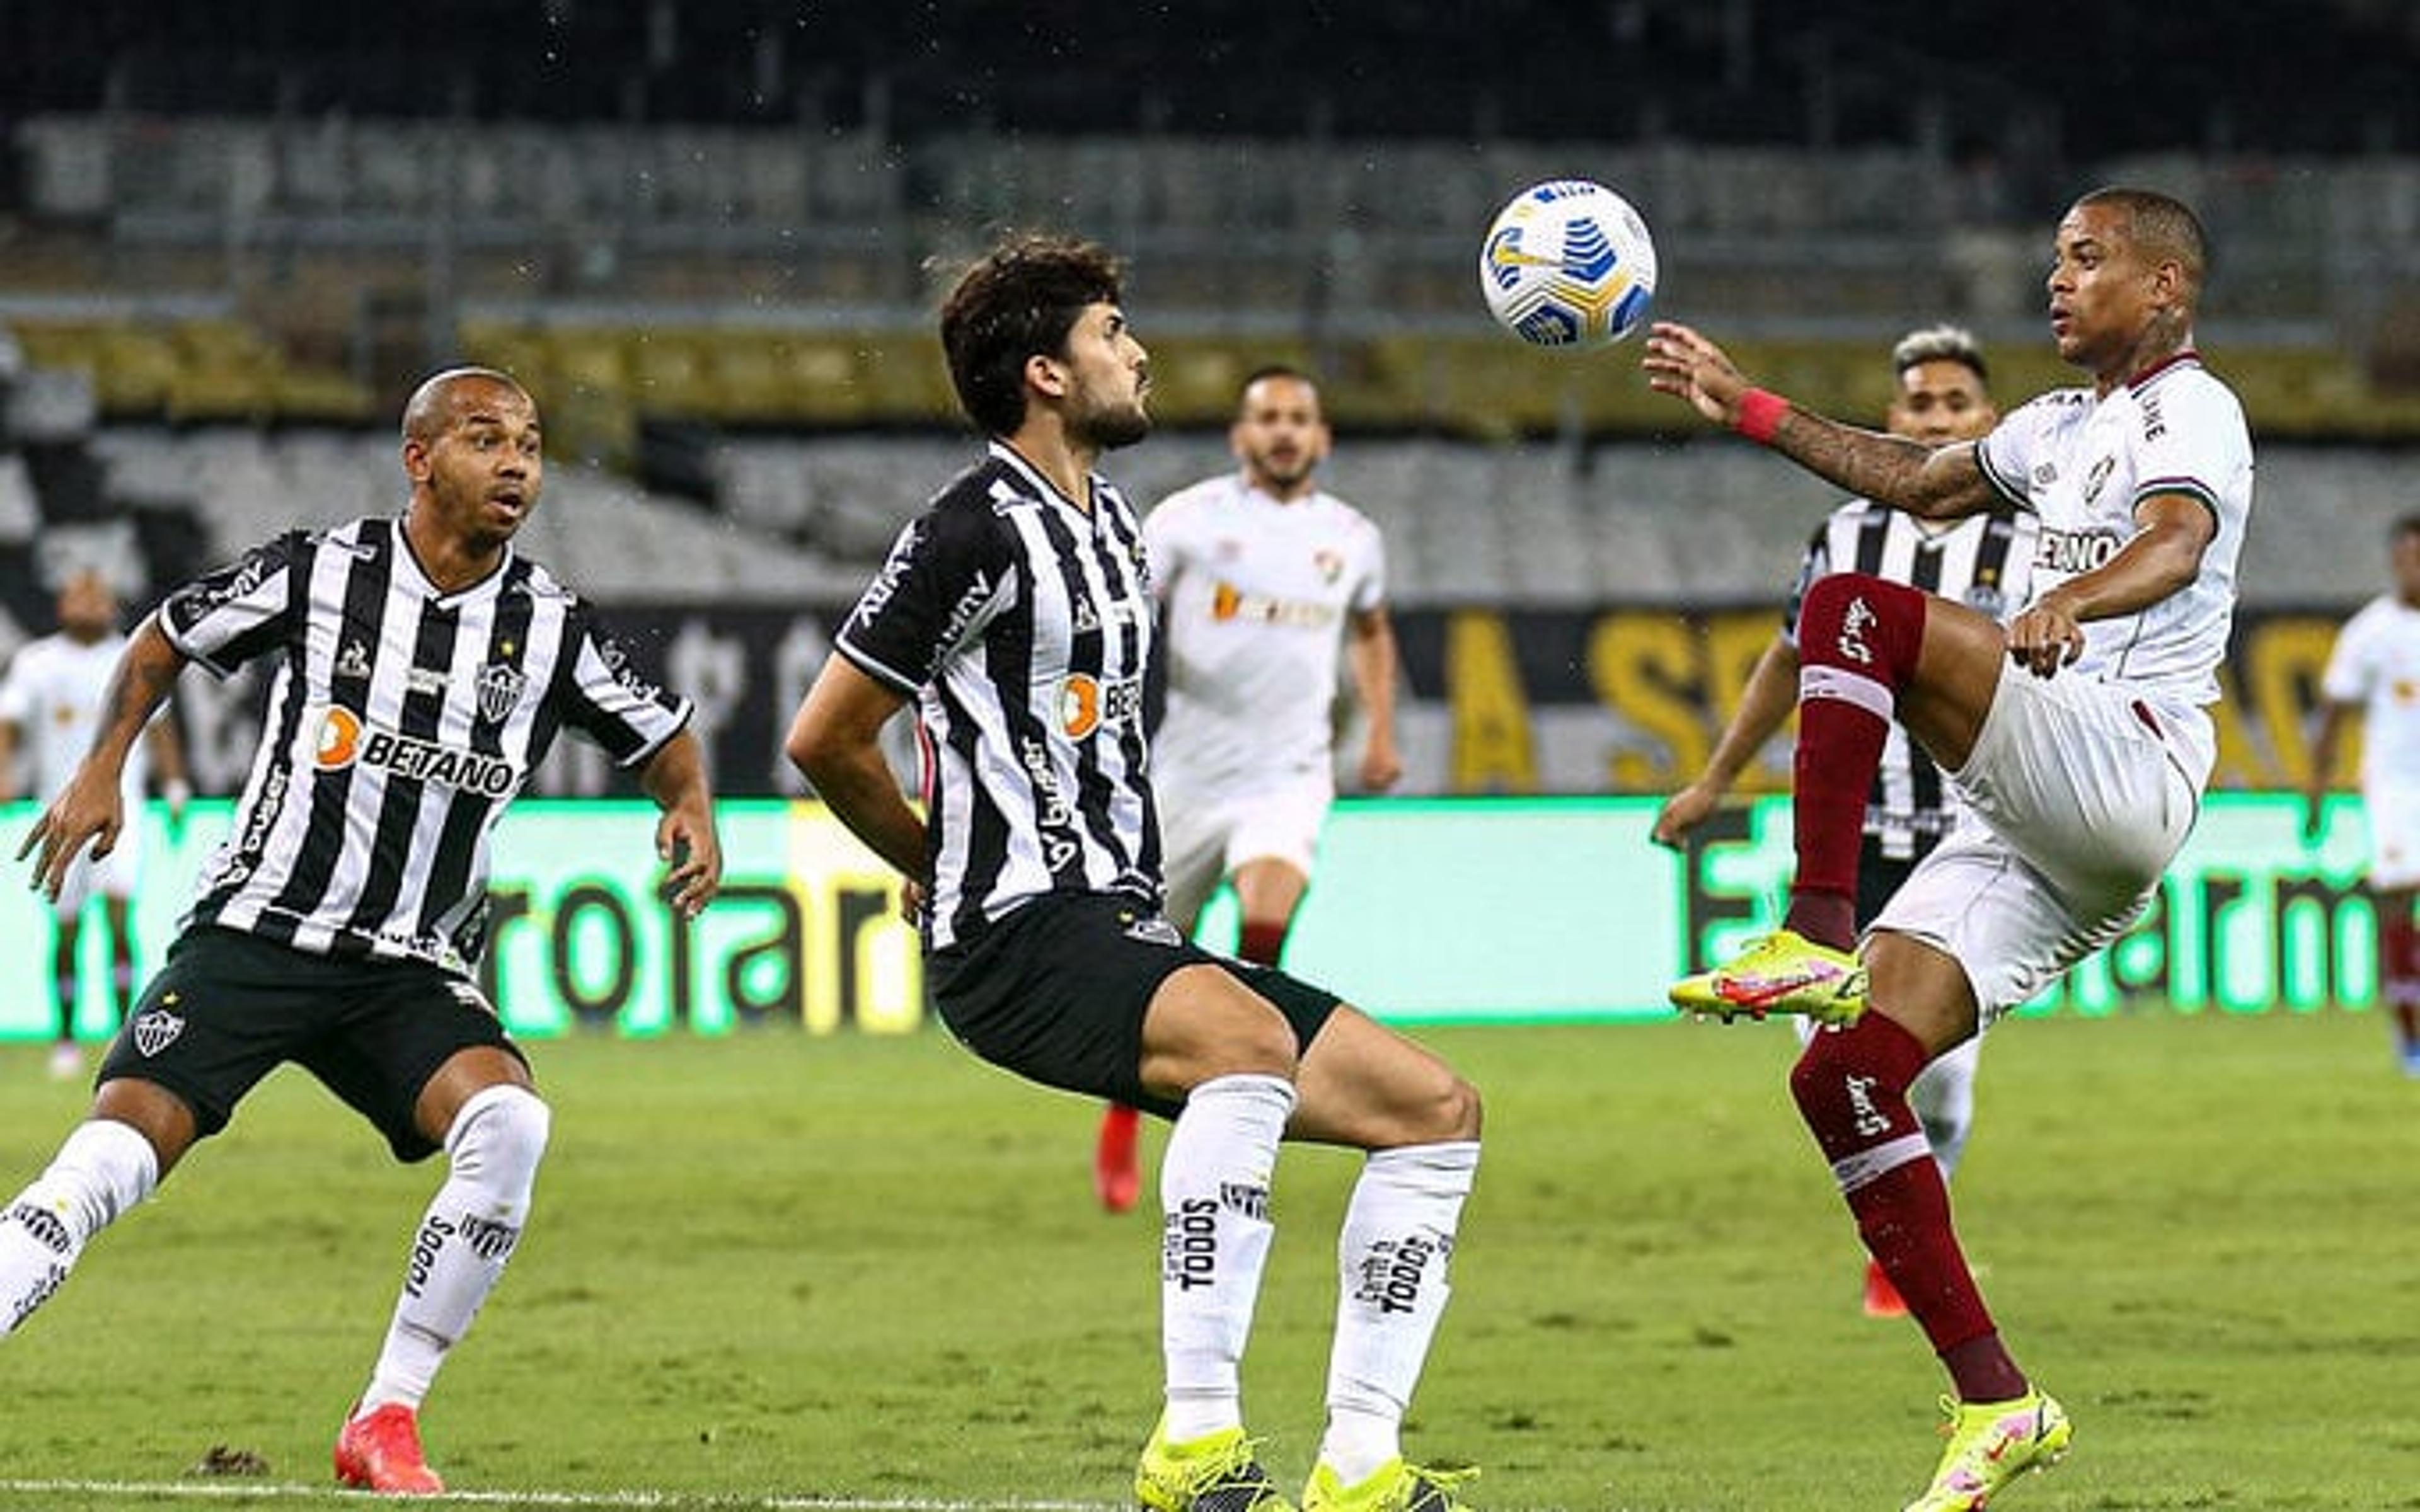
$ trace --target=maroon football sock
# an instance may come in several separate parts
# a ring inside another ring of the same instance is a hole
[[[1796,865],[1786,925],[1815,941],[1846,950],[1855,944],[1854,902],[1867,805],[1900,690],[1914,677],[1927,610],[1921,592],[1861,574],[1838,574],[1822,579],[1809,589],[1801,607],[1798,630],[1801,673],[1798,738],[1794,760],[1793,811]]]
[[[2416,926],[2408,903],[2391,900],[2378,910],[2381,1000],[2394,1012],[2399,1048],[2413,1045],[2416,1030],[2420,1030],[2420,926]]]
[[[1921,1043],[1902,1026],[1880,1013],[1869,1011],[1850,1027],[1816,1033],[1792,1072],[1791,1088],[1804,1118],[1832,1167],[1867,1248],[1899,1291],[1947,1368],[1962,1401],[1999,1401],[2024,1395],[2026,1380],[2004,1349],[1955,1237],[1946,1183],[1904,1093],[1930,1058]]]
[[[1272,966],[1278,964],[1288,931],[1288,922],[1247,919],[1240,925],[1237,958],[1249,963]]]

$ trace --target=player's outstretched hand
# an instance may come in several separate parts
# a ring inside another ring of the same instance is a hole
[[[101,771],[88,764],[82,765],[30,828],[17,854],[17,859],[35,858],[30,886],[55,903],[73,859],[87,850],[96,858],[109,855],[123,825],[122,798],[115,771]]]
[[[1641,367],[1652,389],[1683,398],[1709,421],[1728,426],[1737,421],[1740,397],[1751,385],[1720,347],[1692,328],[1677,322],[1655,321],[1645,343]]]
[[[663,886],[664,895],[683,917],[694,918],[719,892],[723,864],[719,841],[710,812],[701,816],[683,805],[665,810],[659,820],[657,841],[659,855],[669,866]]]

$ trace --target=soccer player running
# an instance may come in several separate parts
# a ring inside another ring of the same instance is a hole
[[[1842,504],[1813,532],[1779,628],[1752,671],[1734,715],[1717,739],[1704,772],[1665,802],[1652,832],[1654,842],[1679,850],[1712,813],[1795,706],[1801,665],[1796,635],[1805,596],[1811,585],[1837,572],[1866,571],[1964,604],[1999,620],[2023,598],[2035,546],[2035,517],[2009,505],[1947,521],[1928,520],[1862,498]],[[1895,724],[1889,732],[1866,808],[1855,898],[1855,924],[1861,930],[1959,818],[1962,807],[1931,759]],[[1933,445],[1979,439],[1997,423],[1985,358],[1971,333],[1951,325],[1908,332],[1891,351],[1895,388],[1885,417],[1888,432]],[[1934,1059],[1910,1088],[1909,1097],[1945,1181],[1953,1176],[1971,1132],[1979,1035]],[[1868,1260],[1862,1307],[1871,1318],[1903,1317],[1906,1307],[1878,1262]],[[1802,1040],[1813,1032],[1813,1020],[1797,1017]]]
[[[1395,736],[1396,645],[1384,600],[1384,550],[1376,525],[1313,478],[1333,444],[1313,380],[1294,368],[1272,365],[1247,378],[1229,439],[1242,468],[1178,490],[1144,517],[1143,537],[1161,615],[1167,708],[1152,739],[1152,780],[1161,823],[1167,916],[1190,936],[1221,881],[1233,882],[1241,916],[1235,953],[1249,963],[1276,965],[1311,872],[1318,834],[1335,795],[1336,696],[1346,671],[1367,730],[1357,774],[1363,791],[1385,792],[1403,775]],[[1113,1103],[1105,1110],[1095,1147],[1096,1192],[1109,1211],[1125,1211],[1140,1194],[1136,1109]]]
[[[298,1062],[380,1130],[401,1161],[446,1152],[450,1173],[411,1235],[406,1277],[372,1376],[334,1443],[336,1477],[379,1492],[437,1493],[443,1485],[425,1461],[415,1414],[434,1376],[498,1280],[519,1239],[551,1123],[524,1061],[472,973],[484,945],[489,834],[558,732],[568,725],[632,768],[663,812],[654,836],[675,907],[694,915],[718,890],[721,856],[690,705],[644,682],[588,605],[509,544],[538,501],[543,471],[537,409],[525,391],[503,373],[458,368],[427,378],[403,414],[401,461],[411,486],[405,514],[280,536],[169,594],[119,659],[92,750],[24,840],[40,887],[54,894],[86,846],[104,856],[122,838],[120,768],[187,661],[221,676],[259,656],[274,665],[260,745],[226,841],[208,864],[183,930],[104,1060],[90,1115],[0,1217],[0,1327],[12,1330],[57,1289],[93,1235],[143,1199],[195,1142],[224,1129],[240,1100],[281,1061]]]
[[[1160,1169],[1165,1409],[1140,1458],[1135,1492],[1155,1512],[1275,1512],[1287,1508],[1244,1432],[1238,1376],[1273,1229],[1269,1192],[1281,1138],[1325,1142],[1369,1152],[1343,1218],[1326,1431],[1302,1504],[1318,1512],[1383,1508],[1452,1512],[1451,1477],[1404,1462],[1401,1424],[1448,1296],[1448,1265],[1479,1158],[1480,1096],[1441,1060],[1315,986],[1195,948],[1161,912],[1160,856],[1140,698],[1155,622],[1141,530],[1128,502],[1094,470],[1102,453],[1146,436],[1147,354],[1127,328],[1117,263],[1095,244],[1030,236],[998,245],[959,278],[941,308],[940,336],[960,404],[990,440],[986,453],[909,524],[846,622],[788,733],[787,751],[836,815],[910,881],[938,1012],[975,1054],[1038,1083],[1172,1118]],[[912,699],[926,763],[924,818],[903,798],[882,753],[880,730]]]
[[[117,626],[119,606],[116,591],[101,572],[85,567],[70,574],[56,594],[57,631],[20,648],[0,683],[0,804],[20,797],[16,759],[22,746],[27,756],[34,793],[45,804],[58,795],[85,752],[101,719],[109,679],[128,641]],[[141,875],[143,827],[130,825],[105,856],[74,856],[52,903],[54,925],[52,976],[56,1011],[55,1036],[48,1065],[53,1079],[70,1080],[84,1068],[75,1030],[75,1008],[81,994],[82,918],[91,898],[99,894],[109,938],[111,998],[121,1022],[131,1011],[135,982],[132,898]],[[180,824],[190,794],[180,747],[171,719],[156,718],[129,756],[122,776],[122,807],[138,812],[146,799],[150,766],[156,764],[172,826]]]
[[[2390,1011],[2399,1064],[2407,1075],[2420,1077],[2420,930],[2414,923],[2415,896],[2420,894],[2420,513],[2397,519],[2388,532],[2393,589],[2370,601],[2343,625],[2321,679],[2321,720],[2313,741],[2304,823],[2305,839],[2317,839],[2321,807],[2345,726],[2358,714],[2365,731],[2360,785],[2367,822],[2370,863],[2366,884],[2376,912],[2381,997]]]
[[[1931,1484],[1909,1512],[1975,1509],[2019,1473],[2055,1460],[2072,1437],[2066,1412],[2017,1366],[1984,1304],[1955,1238],[1946,1187],[1906,1097],[1922,1068],[2121,933],[2138,916],[2192,825],[2215,755],[2211,703],[2234,610],[2236,563],[2251,509],[2253,455],[2240,403],[2193,350],[2193,319],[2206,270],[2203,231],[2187,206],[2152,191],[2103,188],[2076,200],[2057,226],[2046,290],[2056,350],[2093,380],[2029,401],[1979,441],[1935,444],[1848,427],[1750,384],[1716,346],[1684,324],[1657,324],[1642,362],[1651,384],[1854,493],[1937,520],[1990,508],[2001,496],[2040,517],[2030,601],[2005,625],[1988,615],[1867,573],[1838,574],[1812,586],[1800,614],[1801,723],[1794,767],[1796,873],[1786,927],[1733,963],[1675,985],[1674,1002],[1698,1012],[1804,1011],[1835,1026],[1813,1038],[1790,1077],[1796,1103],[1832,1169],[1865,1241],[1921,1324],[1954,1384],[1949,1439]],[[1854,903],[1866,795],[1894,716],[1955,780],[1976,819],[1941,841],[1882,911],[1856,956]]]

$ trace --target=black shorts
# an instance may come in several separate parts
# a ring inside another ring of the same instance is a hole
[[[1298,1054],[1307,1049],[1341,1001],[1334,995],[1277,970],[1219,956],[1194,945],[1148,903],[1117,894],[1047,895],[1023,904],[975,937],[930,953],[926,973],[938,1011],[954,1035],[983,1058],[1043,1085],[1116,1101],[1171,1118],[1182,1105],[1144,1091],[1140,1080],[1142,1024],[1152,997],[1167,976],[1188,965],[1215,964],[1273,1005],[1293,1026]]]
[[[422,1160],[440,1148],[417,1128],[413,1113],[420,1092],[436,1071],[460,1049],[493,1045],[525,1060],[473,981],[428,964],[331,956],[302,951],[242,933],[202,925],[177,939],[101,1065],[98,1079],[136,1078],[158,1084],[191,1107],[200,1138],[225,1128],[237,1103],[269,1072],[288,1059],[305,1068],[383,1134],[399,1161]]]

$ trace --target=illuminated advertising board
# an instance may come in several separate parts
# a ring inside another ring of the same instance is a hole
[[[1652,846],[1652,798],[1369,799],[1340,804],[1323,838],[1316,876],[1288,947],[1287,966],[1383,1017],[1402,1022],[1658,1021],[1670,980],[1727,952],[1777,918],[1790,869],[1789,805],[1775,797],[1724,810],[1685,857]],[[515,1033],[540,1038],[591,1028],[641,1037],[675,1032],[719,1034],[755,1025],[898,1033],[925,1020],[916,937],[897,914],[897,879],[814,803],[747,798],[720,807],[726,867],[723,896],[696,921],[679,920],[656,889],[652,807],[641,802],[526,800],[509,814],[496,837],[490,950],[482,969],[491,995]],[[2126,1005],[2245,1012],[2369,1005],[2376,996],[2374,914],[2359,885],[2365,850],[2359,804],[2336,799],[2316,843],[2302,841],[2299,799],[2276,795],[2216,795],[2141,925],[2025,1010],[2105,1015]],[[142,970],[155,964],[227,819],[227,804],[201,802],[178,837],[148,812],[146,873],[135,907]],[[49,1033],[51,924],[43,901],[23,887],[0,888],[0,1038],[31,1039]],[[84,928],[79,1027],[90,1037],[110,1026],[105,932],[96,904]],[[1232,902],[1220,898],[1203,921],[1202,938],[1215,946],[1233,940]],[[0,839],[21,839],[34,810],[23,804],[0,814]]]

